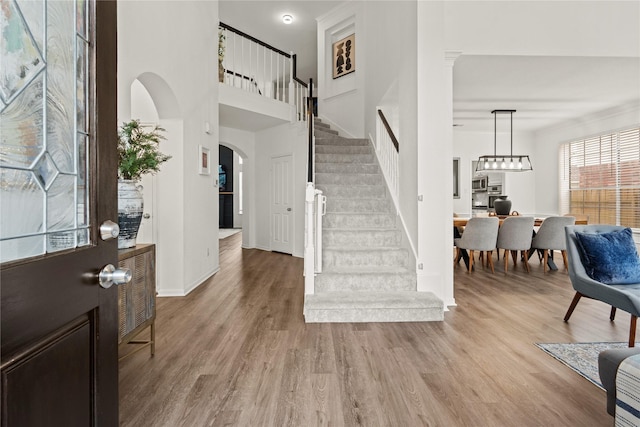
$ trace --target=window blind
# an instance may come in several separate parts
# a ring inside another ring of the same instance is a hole
[[[563,213],[577,213],[589,215],[589,223],[621,225],[640,229],[640,127],[570,142],[561,146],[559,154],[560,180],[560,206]]]

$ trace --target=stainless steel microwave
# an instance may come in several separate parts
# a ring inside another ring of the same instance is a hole
[[[479,176],[477,177],[473,177],[472,182],[472,191],[487,191],[488,185],[488,177],[486,176]]]

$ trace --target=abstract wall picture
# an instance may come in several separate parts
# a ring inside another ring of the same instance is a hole
[[[356,62],[355,61],[355,33],[338,41],[333,44],[333,79],[341,77],[355,71]]]

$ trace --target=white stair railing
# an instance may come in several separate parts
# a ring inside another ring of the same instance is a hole
[[[321,190],[316,189],[314,183],[307,183],[305,199],[305,227],[304,260],[305,294],[315,294],[315,275],[322,272],[322,217],[326,212],[326,199]]]
[[[308,96],[307,84],[296,78],[296,56],[291,53],[287,53],[221,22],[219,26],[219,35],[218,58],[220,70],[219,74],[220,82],[271,99],[290,104],[295,106],[295,121],[304,121],[306,117],[306,105],[305,101]]]
[[[398,206],[399,182],[399,168],[398,164],[399,160],[399,143],[383,113],[381,110],[377,110],[376,121],[376,136],[375,147],[377,156],[392,198],[396,206]]]

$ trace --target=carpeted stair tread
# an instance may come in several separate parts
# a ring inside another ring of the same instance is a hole
[[[326,273],[341,274],[356,274],[360,275],[373,274],[379,275],[380,274],[394,274],[415,273],[405,267],[399,266],[381,266],[376,265],[367,267],[363,266],[339,267],[324,268],[322,275]],[[315,276],[320,277],[321,275]]]
[[[443,320],[443,302],[430,292],[412,292],[398,291],[396,292],[329,292],[305,296],[305,304],[304,311],[305,321],[309,323],[328,322],[405,322],[438,321]]]

